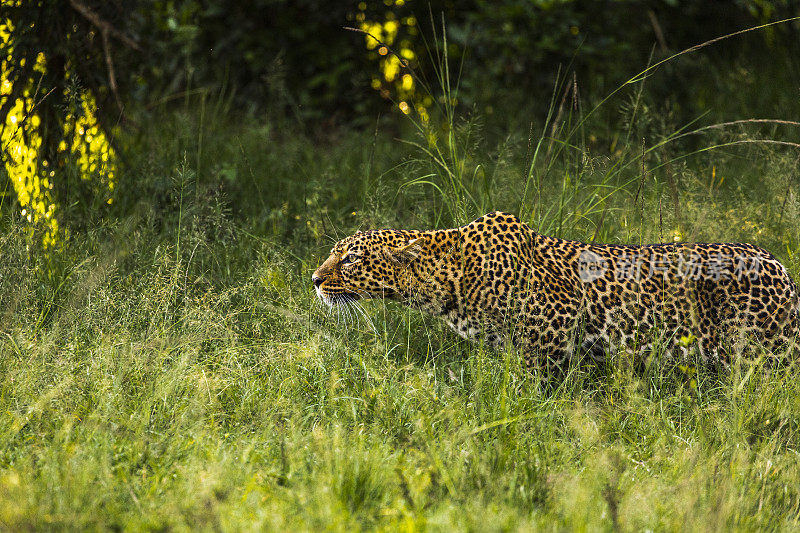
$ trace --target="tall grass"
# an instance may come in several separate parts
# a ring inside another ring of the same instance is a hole
[[[738,361],[728,373],[700,372],[694,388],[670,361],[641,370],[622,364],[572,368],[559,380],[525,372],[516,355],[459,341],[438,322],[409,309],[379,302],[364,305],[370,322],[336,323],[314,300],[309,276],[335,239],[364,227],[430,227],[458,223],[492,208],[519,212],[543,233],[609,242],[674,240],[745,240],[771,248],[799,279],[800,207],[796,187],[796,151],[773,143],[730,143],[758,139],[751,122],[704,130],[700,147],[692,147],[682,135],[702,125],[674,125],[639,86],[606,137],[598,135],[575,97],[575,81],[567,78],[553,93],[550,118],[529,131],[504,133],[494,145],[477,128],[481,120],[452,115],[404,137],[417,145],[405,145],[380,132],[348,132],[327,145],[274,123],[232,122],[187,108],[165,113],[158,125],[135,140],[116,217],[73,239],[47,259],[28,248],[21,225],[4,218],[0,269],[0,525],[4,529],[388,529],[593,529],[658,530],[797,529],[800,518],[800,381],[796,364],[776,368],[762,360]],[[794,126],[774,123],[773,139],[795,142]]]
[[[422,185],[432,188],[441,198],[443,208],[436,217],[439,222],[446,213],[450,223],[464,223],[497,206],[497,197],[491,189],[498,173],[517,154],[515,165],[520,179],[502,179],[499,188],[512,192],[514,202],[499,201],[543,233],[559,236],[585,230],[586,223],[594,225],[593,240],[605,233],[602,224],[607,214],[616,210],[615,200],[641,205],[637,236],[660,240],[685,239],[681,210],[681,197],[686,187],[680,180],[680,168],[689,160],[698,161],[703,154],[713,161],[719,151],[730,150],[719,159],[726,160],[738,156],[752,161],[770,156],[774,153],[797,154],[800,122],[783,118],[744,118],[737,116],[727,121],[702,125],[703,117],[695,117],[685,123],[678,123],[648,98],[644,90],[646,83],[668,64],[712,46],[797,19],[790,19],[765,24],[713,38],[648,65],[608,94],[584,109],[577,78],[558,74],[540,134],[535,136],[532,122],[526,148],[510,154],[511,136],[505,137],[491,159],[485,156],[486,147],[481,145],[481,119],[473,114],[460,115],[455,111],[459,96],[459,79],[449,61],[446,26],[443,20],[440,32],[433,24],[429,55],[435,66],[437,91],[425,80],[419,80],[420,86],[431,93],[440,120],[424,121],[409,117],[420,141],[407,141],[420,155],[415,161],[429,173],[418,172],[404,186]],[[653,226],[645,220],[641,195],[648,182],[667,189],[672,230],[665,235],[663,205],[658,206],[658,237],[646,235],[645,228]],[[609,125],[594,120],[603,109],[616,104],[615,100],[622,100],[622,122],[603,148],[592,131],[607,129]],[[752,145],[753,151],[730,152],[735,147]],[[712,183],[716,177],[716,165],[711,163]],[[713,130],[720,135],[708,136]]]

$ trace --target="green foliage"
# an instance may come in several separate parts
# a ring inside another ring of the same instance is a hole
[[[397,20],[399,34],[394,37],[398,50],[413,49],[415,59],[411,67],[422,87],[432,91],[435,98],[445,98],[435,91],[442,84],[437,72],[442,53],[442,30],[447,29],[447,49],[453,69],[454,96],[461,111],[476,109],[484,116],[504,124],[532,115],[541,118],[547,107],[541,99],[559,80],[559,73],[566,73],[576,88],[575,98],[591,104],[632,76],[642,66],[721,36],[763,24],[798,16],[798,4],[794,1],[763,2],[746,0],[713,4],[683,0],[579,1],[526,0],[476,1],[456,4],[445,2],[419,4],[412,0],[384,7],[370,2],[361,15],[368,21]],[[743,85],[757,85],[763,77],[784,76],[798,79],[797,64],[788,58],[798,54],[798,21],[794,20],[728,41],[723,45],[663,66],[660,86],[651,89],[659,101],[670,101],[680,121],[688,121],[710,111],[714,120],[721,120],[725,112],[747,106],[765,115],[779,114],[784,105],[794,106],[794,97],[773,86],[747,97],[737,89]],[[409,97],[383,83],[380,93],[396,102]],[[787,61],[773,61],[775,57],[787,57]],[[414,25],[402,23],[412,17]],[[719,108],[709,110],[712,101]]]
[[[281,123],[206,119],[225,102],[201,98],[149,125],[132,141],[131,162],[121,171],[119,201],[111,206],[117,218],[76,236],[47,258],[27,252],[18,221],[5,217],[0,270],[0,408],[6,414],[0,427],[0,519],[6,528],[437,529],[748,529],[797,527],[800,475],[795,451],[800,443],[800,393],[797,366],[773,367],[764,360],[738,362],[731,370],[713,374],[702,368],[694,384],[673,361],[636,371],[615,358],[607,366],[576,366],[563,378],[526,374],[514,352],[492,352],[456,339],[440,322],[393,304],[365,303],[366,317],[344,323],[321,308],[309,287],[310,274],[335,238],[361,227],[442,227],[486,206],[524,212],[544,232],[609,242],[670,240],[677,229],[688,240],[745,240],[768,246],[799,276],[800,208],[794,183],[787,180],[796,162],[791,148],[766,143],[758,124],[747,123],[703,130],[706,148],[732,140],[755,141],[687,156],[676,135],[647,104],[626,112],[628,128],[654,136],[647,146],[619,141],[619,152],[595,147],[566,108],[532,134],[511,131],[495,146],[480,133],[480,122],[453,117],[451,134],[441,140],[455,145],[443,167],[418,147],[397,142],[393,134],[344,132],[335,144],[321,145]],[[415,178],[436,167],[435,183],[460,164],[463,187],[434,194]],[[410,128],[403,137],[412,140],[425,133]],[[446,203],[465,209],[447,212]]]
[[[490,105],[501,97],[514,99],[516,104],[525,105],[519,98],[523,95],[546,93],[554,83],[558,66],[574,72],[583,95],[595,95],[612,90],[652,58],[656,61],[676,52],[737,30],[797,15],[797,4],[793,2],[755,2],[747,0],[715,4],[706,2],[662,0],[636,1],[542,1],[508,0],[500,2],[476,2],[473,7],[447,18],[452,42],[467,53],[465,68],[464,93],[472,101]],[[665,90],[654,92],[660,97],[669,97],[687,107],[690,115],[703,106],[695,92],[701,88],[711,90],[727,87],[706,77],[720,62],[740,64],[740,77],[765,55],[796,50],[798,25],[794,23],[776,27],[752,37],[730,42],[695,58],[669,65],[663,81]]]
[[[339,126],[371,129],[375,116],[391,106],[395,112],[388,121],[398,128],[399,107],[425,120],[449,107],[461,114],[476,110],[493,131],[530,129],[530,119],[544,119],[543,95],[566,78],[574,87],[570,97],[575,107],[592,106],[649,61],[659,61],[674,52],[730,32],[796,15],[796,2],[739,0],[722,6],[701,1],[632,0],[627,2],[519,1],[420,4],[415,1],[323,3],[317,1],[251,0],[247,2],[143,1],[121,3],[80,0],[42,1],[4,3],[1,24],[10,32],[1,45],[3,93],[0,97],[0,123],[5,133],[10,117],[17,117],[13,139],[2,138],[6,163],[15,147],[27,147],[34,170],[20,182],[13,169],[6,169],[5,192],[16,190],[16,201],[2,202],[6,209],[33,211],[56,232],[59,223],[68,230],[83,231],[113,203],[117,163],[125,164],[129,158],[116,150],[166,109],[205,98],[220,103],[206,121],[220,120],[219,113],[264,116],[279,124],[288,118],[322,139]],[[745,106],[761,116],[782,116],[796,105],[795,94],[781,83],[762,85],[762,78],[797,79],[797,20],[725,41],[724,45],[664,65],[662,83],[651,89],[656,101],[666,104],[679,125],[706,113],[719,122]],[[397,25],[393,41],[399,54],[413,59],[402,68],[385,49],[364,47],[364,36],[345,30],[344,26],[366,27],[368,21]],[[91,137],[102,146],[92,159],[75,149],[76,132],[90,127],[101,130]],[[39,199],[28,202],[21,191],[35,190],[39,181],[46,184]],[[441,58],[448,56],[452,70],[443,78]],[[452,84],[445,95],[438,90],[447,81]],[[376,81],[383,100],[372,91]],[[81,129],[81,116],[92,124]],[[594,135],[610,143],[601,131]]]

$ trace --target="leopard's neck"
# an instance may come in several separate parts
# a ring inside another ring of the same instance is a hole
[[[463,269],[462,233],[457,229],[450,229],[419,232],[419,237],[426,239],[426,245],[419,257],[397,270],[397,286],[402,299],[407,303],[426,312],[438,316],[446,314],[458,305],[457,297],[460,289],[461,275]]]

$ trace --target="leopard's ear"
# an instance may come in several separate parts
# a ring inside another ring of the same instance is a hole
[[[418,258],[425,245],[426,239],[425,237],[413,238],[407,243],[399,247],[389,247],[386,253],[389,260],[398,265],[405,265]]]

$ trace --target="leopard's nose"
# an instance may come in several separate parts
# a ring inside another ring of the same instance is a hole
[[[316,275],[312,275],[312,281],[314,285],[314,286],[318,288],[320,286],[324,280],[324,278]]]

